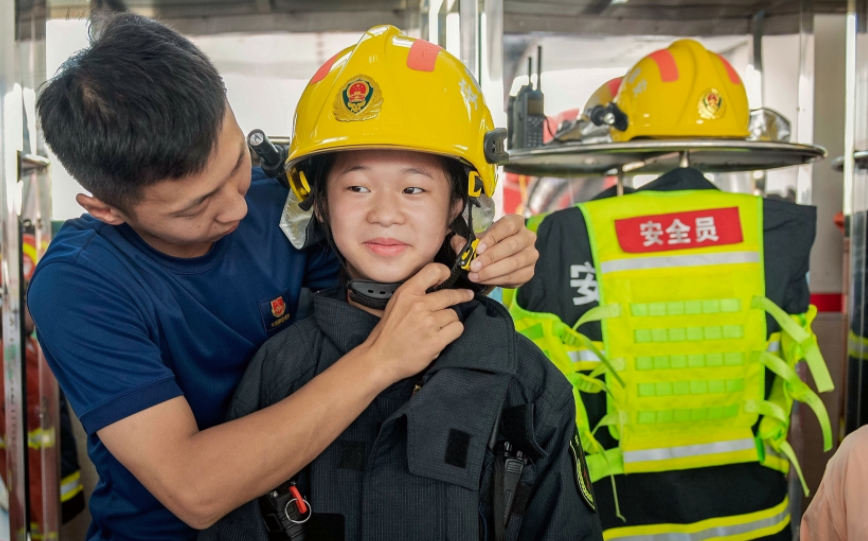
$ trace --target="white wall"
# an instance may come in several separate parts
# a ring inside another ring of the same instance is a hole
[[[816,15],[815,20],[815,74],[814,141],[828,150],[828,159],[813,165],[813,203],[818,209],[817,235],[811,257],[810,287],[813,293],[840,293],[843,289],[843,236],[833,222],[834,215],[843,209],[843,173],[833,170],[831,166],[832,158],[843,155],[844,149],[845,40],[846,20],[845,15]]]
[[[781,36],[765,36],[762,41],[763,55],[763,106],[777,111],[790,120],[793,129],[791,140],[796,141],[796,125],[798,109],[799,53],[799,35],[785,35]],[[796,191],[798,168],[791,167],[783,169],[768,171],[766,175],[766,192],[786,195],[788,188]],[[751,109],[760,105],[751,103]],[[811,141],[798,141],[808,143]]]
[[[76,52],[88,46],[87,28],[86,20],[80,19],[63,20],[55,19],[46,22],[46,73],[50,78],[54,75],[63,62]],[[84,211],[75,201],[75,195],[85,191],[62,166],[54,155],[49,151],[49,157],[51,161],[52,205],[52,220],[64,220],[80,216]]]

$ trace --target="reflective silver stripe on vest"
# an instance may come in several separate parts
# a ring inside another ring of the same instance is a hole
[[[671,256],[661,256],[613,260],[601,263],[600,268],[603,273],[619,271],[661,268],[681,267],[747,263],[759,263],[759,252],[748,251],[750,252],[734,252]]]
[[[573,362],[578,362],[582,361],[589,362],[600,362],[600,359],[596,355],[596,354],[589,350],[573,350],[567,352],[568,355]]]
[[[693,533],[672,533],[644,534],[610,537],[611,541],[704,541],[712,539],[726,539],[778,525],[785,522],[789,519],[789,510],[786,508],[774,516],[736,525],[718,526],[712,527]]]
[[[733,440],[703,444],[691,445],[623,452],[624,463],[658,461],[722,453],[743,451],[757,448],[754,438],[744,438],[746,439]]]
[[[769,352],[779,352],[781,349],[781,344],[780,340],[776,340],[769,343],[767,350]]]

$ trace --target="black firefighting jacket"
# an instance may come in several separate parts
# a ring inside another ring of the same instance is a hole
[[[518,540],[602,540],[601,526],[593,506],[593,493],[582,491],[584,467],[581,451],[571,447],[575,431],[575,411],[571,385],[532,343],[515,332],[510,315],[501,305],[482,296],[456,308],[465,330],[422,375],[396,383],[380,394],[351,426],[296,478],[314,513],[306,526],[306,541],[463,540],[494,539],[492,501],[495,456],[489,444],[493,433],[499,442],[508,441],[531,459],[521,476],[526,502]],[[367,338],[380,319],[347,303],[344,288],[318,293],[314,298],[313,315],[267,341],[253,359],[230,406],[229,419],[238,418],[274,404],[302,387]],[[233,512],[200,535],[200,540],[267,540],[258,504],[253,501]]]

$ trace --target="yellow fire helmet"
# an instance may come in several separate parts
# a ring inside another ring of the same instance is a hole
[[[744,138],[748,137],[749,111],[745,87],[737,73],[723,57],[706,49],[695,40],[678,40],[665,49],[652,53],[641,60],[627,73],[620,86],[609,121],[613,142],[627,141],[637,138]]]
[[[462,62],[435,44],[408,37],[392,26],[378,26],[367,31],[356,45],[340,52],[319,68],[304,91],[297,106],[286,168],[293,198],[309,209],[310,186],[303,170],[303,161],[315,154],[345,150],[378,148],[420,151],[458,159],[468,167],[468,198],[478,203],[480,199],[488,199],[489,213],[493,215],[493,206],[489,203],[496,184],[496,164],[509,160],[503,146],[506,136],[506,129],[496,129],[477,82]],[[285,216],[284,221],[295,219],[296,227],[283,227],[294,244],[303,244],[307,224],[303,215]],[[295,234],[289,234],[288,229],[295,229]]]

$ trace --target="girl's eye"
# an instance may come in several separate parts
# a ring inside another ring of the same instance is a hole
[[[361,186],[352,186],[348,189],[356,193],[367,193],[370,191],[366,188]]]
[[[423,192],[423,189],[416,187],[408,187],[403,190],[403,194],[414,195],[419,194]]]

